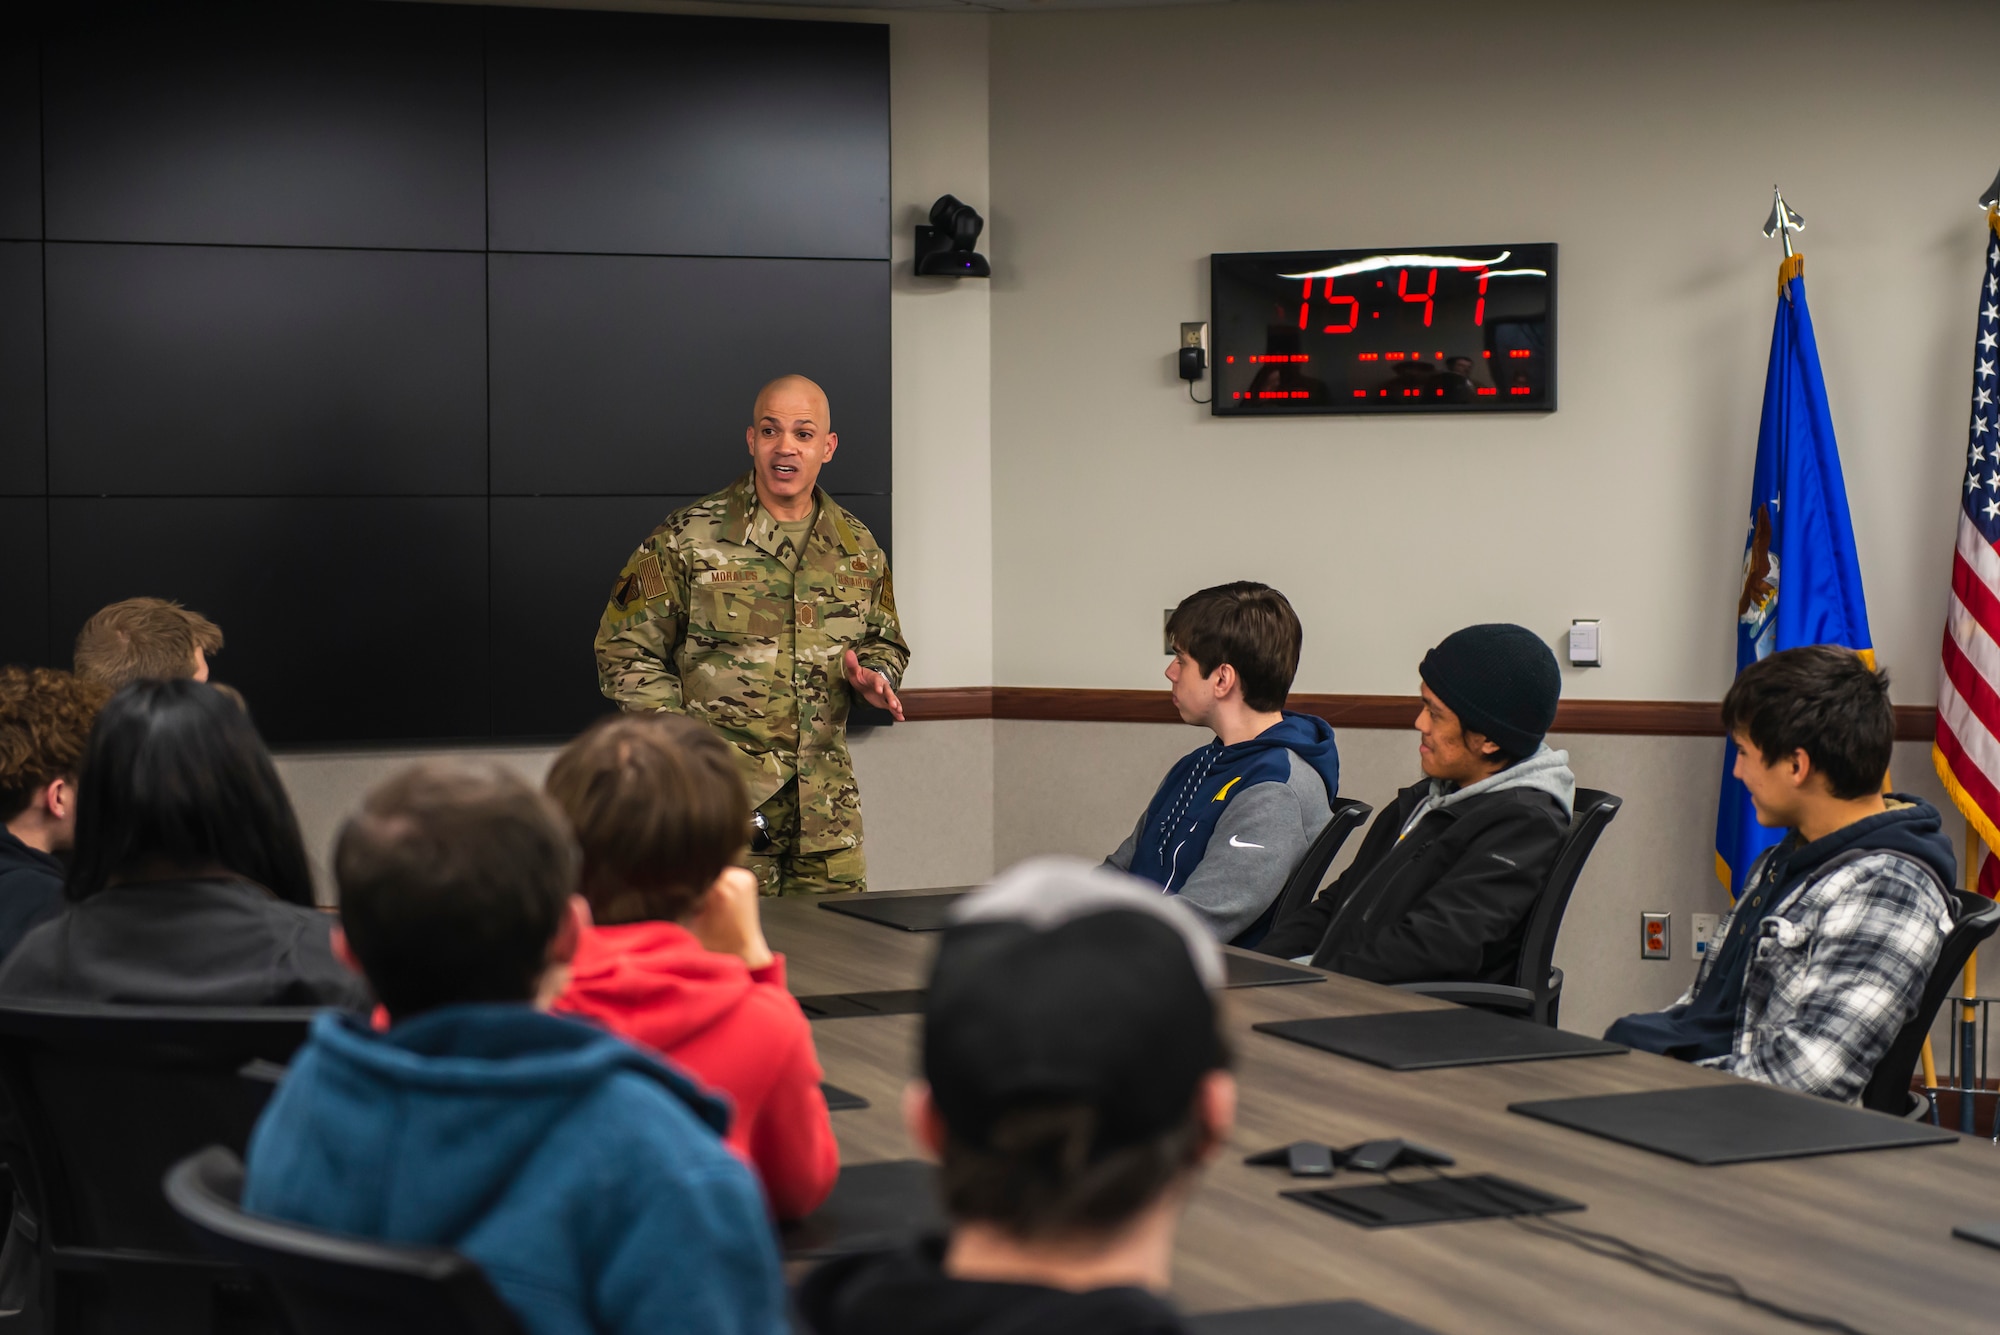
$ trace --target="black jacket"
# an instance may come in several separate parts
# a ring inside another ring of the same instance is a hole
[[[332,916],[286,903],[259,886],[236,878],[119,886],[100,891],[30,933],[0,967],[0,996],[108,1003],[205,1006],[328,1005],[358,1009],[371,1005],[365,982],[333,956],[330,943]]]
[[[60,858],[30,847],[0,827],[0,959],[4,959],[32,928],[59,914],[63,907],[62,893],[67,870]]]
[[[1448,807],[1431,810],[1400,843],[1397,836],[1431,786],[1427,778],[1402,790],[1395,801],[1376,816],[1353,863],[1316,898],[1276,924],[1258,949],[1286,959],[1309,954],[1317,967],[1378,982],[1445,981],[1515,982],[1525,924],[1571,824],[1561,802],[1544,790],[1516,787],[1470,796]]]
[[[1187,1329],[1167,1302],[1139,1288],[1122,1287],[1073,1292],[1035,1285],[965,1280],[947,1277],[940,1268],[945,1244],[940,1237],[903,1250],[856,1255],[829,1262],[807,1276],[796,1295],[797,1329],[808,1335],[1185,1335]]]

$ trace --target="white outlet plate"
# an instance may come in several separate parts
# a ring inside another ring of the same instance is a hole
[[[1693,952],[1698,959],[1706,955],[1713,945],[1715,933],[1719,923],[1719,915],[1698,913],[1691,916],[1693,947]]]
[[[1642,912],[1641,958],[1647,960],[1666,960],[1671,958],[1671,912]]]

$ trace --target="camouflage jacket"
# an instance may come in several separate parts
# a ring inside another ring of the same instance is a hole
[[[731,486],[669,515],[622,568],[594,641],[602,693],[628,710],[672,710],[705,720],[739,752],[752,806],[763,803],[797,775],[800,813],[798,852],[815,853],[859,846],[861,830],[858,795],[844,732],[851,698],[842,663],[846,649],[854,648],[861,663],[899,684],[910,655],[898,622],[886,556],[864,524],[819,489],[816,518],[795,572],[779,554],[786,541],[774,518],[757,504],[753,475],[746,473]]]

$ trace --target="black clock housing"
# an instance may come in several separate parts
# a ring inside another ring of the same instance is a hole
[[[1412,246],[1368,249],[1219,254],[1211,255],[1212,412],[1217,417],[1438,412],[1550,412],[1556,407],[1555,243]]]

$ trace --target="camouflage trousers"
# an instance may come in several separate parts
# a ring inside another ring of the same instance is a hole
[[[747,867],[758,876],[762,895],[843,893],[866,890],[864,853],[860,846],[821,853],[796,853],[799,819],[797,782],[793,779],[757,809],[765,823],[765,839],[754,845],[746,860]]]

